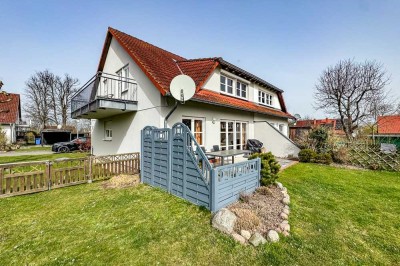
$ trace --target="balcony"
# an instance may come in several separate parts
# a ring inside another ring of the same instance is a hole
[[[94,76],[71,98],[71,117],[75,119],[100,119],[124,113],[137,111],[137,84],[135,80],[101,72],[99,72]]]

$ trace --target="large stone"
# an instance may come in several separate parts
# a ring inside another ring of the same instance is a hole
[[[257,246],[261,244],[265,244],[266,243],[266,239],[259,233],[257,232],[253,234],[249,240],[249,241],[252,245],[257,247]]]
[[[282,183],[278,182],[276,182],[276,186],[280,189],[281,189],[282,191],[283,187]]]
[[[251,233],[249,231],[245,230],[241,230],[241,232],[240,232],[243,237],[247,240],[250,239],[251,235]]]
[[[285,220],[287,220],[288,219],[288,215],[286,213],[282,212],[280,215],[281,218]]]
[[[236,233],[232,233],[232,237],[238,242],[242,244],[246,244],[246,240],[243,236]]]
[[[290,212],[289,209],[290,208],[284,208],[282,212],[283,213],[287,215],[288,216]],[[287,219],[287,218],[286,217],[286,219]]]
[[[289,205],[290,204],[290,200],[289,197],[285,197],[282,199],[282,203],[286,205]]]
[[[267,239],[268,241],[274,243],[279,241],[279,237],[278,233],[274,230],[270,230],[269,232],[268,230]]]
[[[212,220],[212,226],[225,233],[230,234],[233,232],[233,229],[237,218],[234,213],[233,213],[229,210],[225,208],[222,208],[215,214]]]
[[[290,225],[287,223],[283,223],[283,221],[280,225],[281,230],[284,232],[285,231],[290,232]]]
[[[290,236],[290,233],[287,231],[283,231],[282,234],[286,237]]]

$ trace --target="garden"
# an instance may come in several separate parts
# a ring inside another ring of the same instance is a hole
[[[202,265],[327,265],[332,264],[395,265],[400,259],[399,217],[400,209],[400,180],[397,172],[344,169],[322,165],[300,163],[281,172],[278,180],[286,187],[291,197],[289,218],[292,233],[277,243],[269,243],[255,247],[248,245],[244,246],[210,226],[211,215],[209,211],[160,190],[142,184],[127,188],[105,189],[102,182],[98,182],[36,194],[0,199],[0,259],[2,265],[33,264],[63,265],[67,264],[88,265],[110,264],[115,265],[179,264]]]

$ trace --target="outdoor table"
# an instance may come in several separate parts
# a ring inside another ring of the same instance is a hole
[[[205,156],[206,155],[217,157],[221,157],[222,161],[221,165],[224,165],[224,159],[227,157],[232,157],[232,163],[234,163],[234,156],[244,154],[248,154],[252,152],[249,150],[242,150],[236,149],[232,149],[230,150],[223,150],[211,152],[205,152]]]

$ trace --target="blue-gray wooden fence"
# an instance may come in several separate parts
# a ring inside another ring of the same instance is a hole
[[[197,205],[206,207],[212,211],[215,211],[236,201],[242,192],[249,193],[253,192],[259,185],[260,173],[260,160],[256,159],[234,164],[213,168],[199,145],[186,125],[177,122],[171,129],[167,128],[157,128],[149,126],[145,127],[142,131],[141,160],[141,178],[142,182],[162,189],[172,194],[185,199]]]

